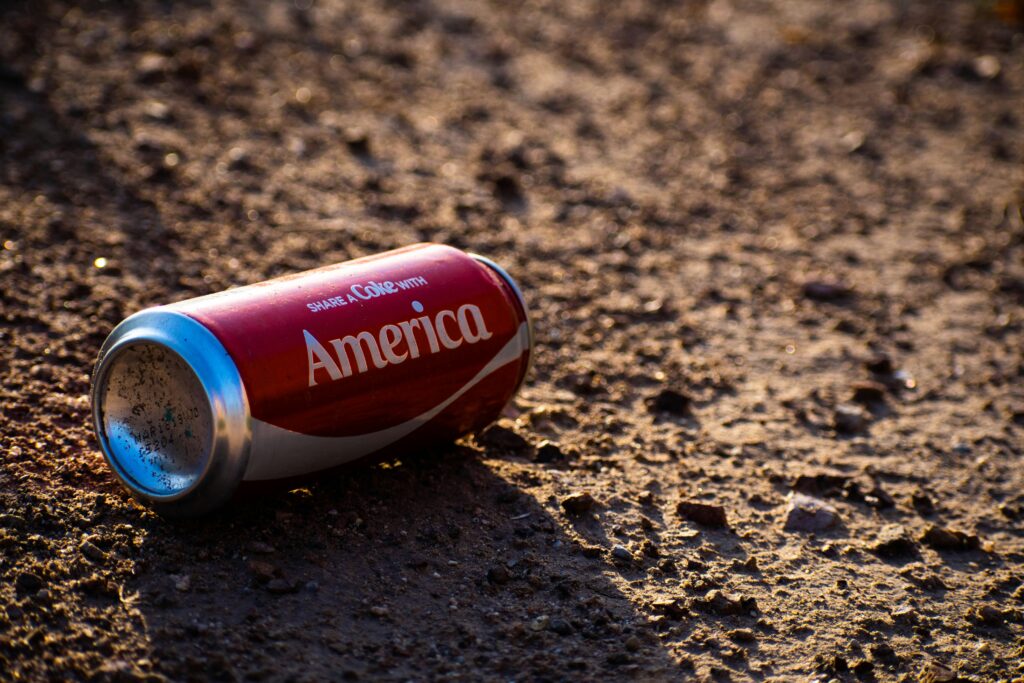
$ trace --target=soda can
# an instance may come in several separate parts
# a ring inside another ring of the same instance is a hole
[[[531,324],[523,295],[508,273],[490,260],[439,244],[418,245],[138,312],[117,326],[102,346],[92,380],[93,417],[105,460],[132,493],[164,515],[189,516],[207,512],[227,502],[242,484],[293,479],[366,457],[405,453],[475,431],[494,420],[520,387],[529,367],[533,341]]]

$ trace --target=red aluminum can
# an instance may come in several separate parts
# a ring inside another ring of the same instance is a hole
[[[93,377],[92,395],[95,426],[105,458],[127,489],[165,515],[197,515],[224,504],[242,483],[286,479],[337,466],[366,456],[402,452],[427,443],[453,439],[491,423],[517,391],[529,367],[533,333],[522,293],[506,272],[488,259],[442,245],[420,244],[397,250],[135,313],[115,328],[102,347]]]

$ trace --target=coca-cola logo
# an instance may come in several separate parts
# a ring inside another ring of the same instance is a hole
[[[433,316],[423,315],[394,324],[384,325],[375,332],[363,331],[328,341],[330,350],[322,344],[307,330],[303,329],[308,358],[308,387],[317,386],[317,372],[324,371],[330,381],[336,381],[357,373],[368,372],[371,364],[378,369],[402,363],[420,356],[458,348],[464,343],[473,344],[490,338],[492,334],[487,328],[479,307],[465,303],[456,310],[444,309]],[[417,313],[422,313],[425,307],[418,301],[412,301],[412,308]]]

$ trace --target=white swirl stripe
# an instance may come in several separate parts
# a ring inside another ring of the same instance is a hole
[[[304,434],[273,425],[252,417],[252,447],[244,480],[255,481],[291,477],[343,464],[378,451],[412,433],[430,421],[486,377],[505,365],[521,357],[530,346],[528,325],[523,323],[512,338],[472,379],[437,406],[405,422],[383,430],[355,436],[327,437]]]

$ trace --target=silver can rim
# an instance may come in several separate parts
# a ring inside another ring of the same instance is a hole
[[[506,270],[491,259],[475,253],[468,253],[471,258],[493,270],[509,287],[514,294],[521,308],[527,325],[528,337],[528,351],[527,366],[520,379],[513,394],[514,395],[518,393],[533,366],[535,341],[533,321],[525,298],[521,290],[515,281]]]
[[[184,517],[203,514],[221,506],[234,494],[247,468],[251,443],[251,417],[245,387],[237,368],[227,351],[211,331],[191,317],[164,307],[155,307],[132,315],[114,329],[101,348],[92,379],[92,405],[94,426],[105,459],[123,485],[133,494],[164,515]],[[170,494],[161,494],[135,480],[121,461],[126,456],[111,445],[104,419],[104,397],[110,372],[124,352],[141,344],[148,344],[162,347],[182,360],[198,379],[210,408],[212,432],[209,451],[202,471],[190,486]]]

